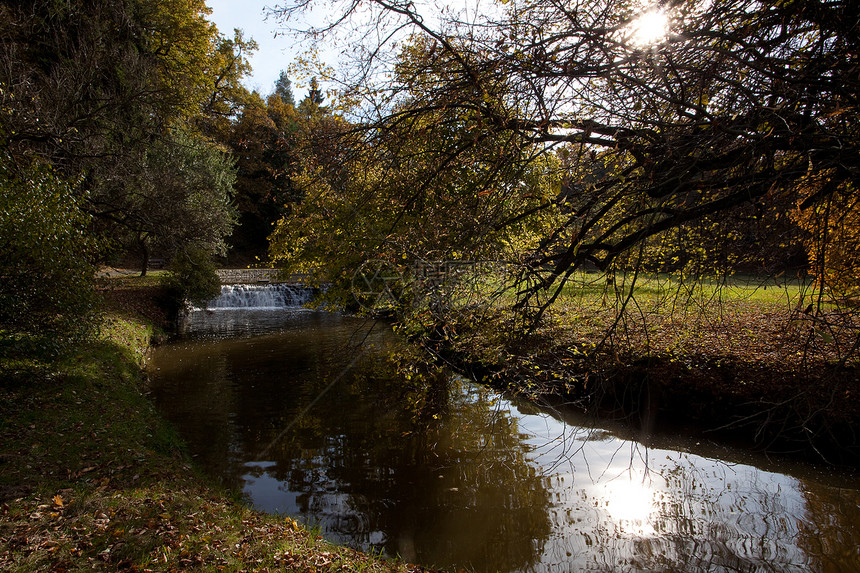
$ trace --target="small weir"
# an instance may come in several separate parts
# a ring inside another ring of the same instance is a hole
[[[221,295],[207,302],[204,308],[194,307],[178,319],[178,331],[182,336],[205,337],[240,337],[257,335],[277,329],[296,314],[313,313],[304,306],[311,301],[317,293],[317,289],[298,284],[276,283],[272,284],[226,284],[221,286]]]
[[[300,285],[284,284],[268,284],[258,285],[237,284],[222,286],[220,295],[207,303],[206,310],[249,309],[277,309],[301,307],[312,299],[314,294],[314,289]]]

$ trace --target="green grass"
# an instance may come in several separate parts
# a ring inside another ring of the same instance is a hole
[[[671,274],[619,272],[612,275],[581,270],[569,277],[553,304],[549,306],[542,325],[530,342],[521,342],[533,352],[551,348],[587,349],[594,359],[599,355],[626,362],[652,356],[703,362],[732,360],[775,368],[814,368],[816,364],[851,364],[858,360],[856,308],[843,306],[816,291],[812,283],[798,278],[746,275],[689,278]],[[520,352],[507,347],[522,329],[524,324],[517,321],[511,307],[517,300],[513,290],[508,290],[489,305],[474,304],[500,288],[502,279],[490,276],[458,286],[448,287],[450,309],[462,335],[458,346],[478,356],[504,357],[506,352]],[[530,301],[536,306],[546,302],[554,292],[551,288]],[[474,329],[477,314],[486,318],[483,326]],[[434,315],[429,308],[418,316]]]
[[[763,303],[786,304],[797,301],[801,296],[811,296],[811,285],[797,279],[783,279],[750,275],[735,275],[724,278],[683,278],[677,275],[641,273],[635,276],[635,285],[633,289],[633,297],[641,299],[651,298],[659,300],[682,299],[725,300],[743,300]],[[627,296],[634,279],[633,273],[617,273],[611,281],[605,274],[582,271],[574,274],[563,288],[563,296],[580,298],[601,297],[607,293],[615,294],[616,286],[622,296]]]
[[[697,356],[709,359],[718,356],[774,366],[780,362],[789,367],[803,363],[854,360],[854,312],[846,312],[827,299],[819,298],[812,285],[803,281],[739,275],[720,280],[712,279],[687,280],[671,275],[639,275],[631,289],[632,276],[616,275],[614,283],[594,273],[581,273],[567,286],[553,308],[553,316],[564,337],[573,342],[610,342],[614,354],[621,353],[631,358],[653,355],[674,356]],[[616,326],[611,334],[607,334],[610,325]]]
[[[632,294],[634,299],[642,302],[655,304],[694,305],[704,302],[710,304],[725,301],[743,301],[754,304],[791,306],[796,307],[800,301],[811,302],[816,294],[809,281],[793,278],[737,274],[729,277],[682,277],[675,274],[618,272],[612,275],[595,271],[577,271],[569,277],[562,286],[558,300],[560,304],[579,302],[597,302],[606,307],[607,302],[627,298],[633,285]],[[454,299],[458,305],[467,305],[478,300],[490,298],[493,293],[502,293],[495,302],[500,306],[516,303],[516,288],[504,288],[504,278],[484,275],[478,279],[470,278],[461,284],[446,286],[447,292],[454,294]],[[554,293],[558,286],[557,282],[548,292]]]

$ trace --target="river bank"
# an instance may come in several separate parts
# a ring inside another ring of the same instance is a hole
[[[605,325],[614,321],[613,308],[592,309],[588,312],[560,304],[533,334],[520,336],[524,329],[514,314],[504,309],[490,312],[453,314],[434,324],[427,322],[404,329],[423,332],[415,338],[439,360],[476,380],[521,397],[541,403],[573,407],[596,416],[625,423],[645,444],[653,432],[681,432],[710,440],[719,440],[771,454],[787,455],[819,464],[860,467],[857,421],[860,417],[860,372],[855,358],[840,360],[839,344],[850,346],[855,335],[853,324],[824,337],[814,318],[769,302],[723,299],[716,311],[709,309],[696,316],[648,315],[647,328],[633,320],[622,325],[611,339],[603,338]]]
[[[123,278],[124,283],[112,283],[101,337],[52,362],[27,361],[4,365],[0,379],[0,570],[14,571],[130,570],[137,571],[218,570],[241,571],[293,570],[298,571],[424,571],[421,567],[383,560],[326,542],[289,518],[267,515],[247,508],[233,493],[218,486],[193,467],[176,432],[163,420],[146,395],[146,383],[141,367],[156,325],[164,319],[153,300],[157,289],[152,283]]]
[[[428,342],[442,361],[456,370],[499,390],[542,404],[576,409],[600,419],[624,423],[638,440],[647,444],[654,433],[666,434],[681,431],[688,435],[724,442],[770,454],[790,456],[819,464],[854,467],[860,466],[856,424],[860,414],[856,399],[858,373],[856,368],[823,368],[812,373],[788,369],[768,369],[758,365],[732,361],[730,357],[710,356],[682,362],[663,356],[642,358],[629,363],[605,362],[585,368],[573,363],[559,349],[538,355],[521,356],[514,362],[488,363],[448,345]]]

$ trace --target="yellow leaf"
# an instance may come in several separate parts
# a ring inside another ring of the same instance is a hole
[[[59,507],[64,507],[65,502],[61,495],[60,496],[59,494],[54,496],[53,501],[54,504]]]

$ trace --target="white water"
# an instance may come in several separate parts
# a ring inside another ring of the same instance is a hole
[[[281,284],[251,285],[223,285],[220,295],[207,303],[206,309],[211,310],[240,309],[279,309],[300,307],[310,301],[313,295],[313,289],[301,286]]]

